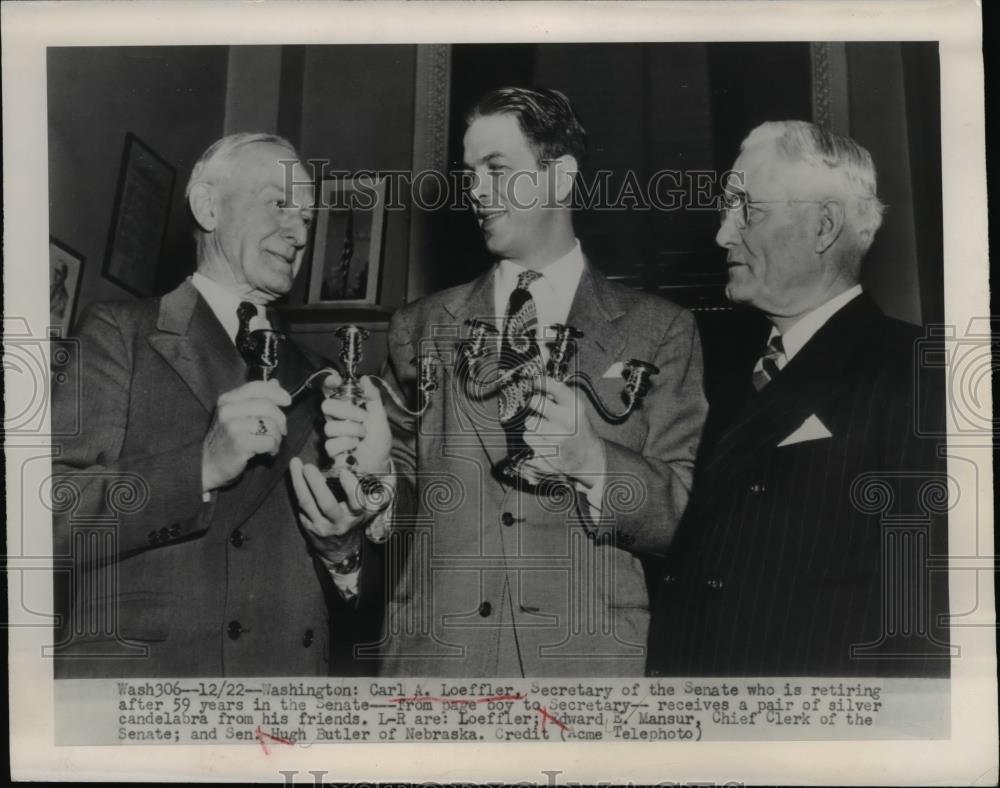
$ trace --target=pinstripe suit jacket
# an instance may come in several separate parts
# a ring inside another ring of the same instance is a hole
[[[927,554],[947,555],[945,505],[938,496],[946,487],[944,463],[937,453],[942,439],[917,434],[942,431],[944,382],[922,370],[914,377],[915,327],[885,317],[864,293],[835,314],[760,394],[751,390],[700,464],[691,504],[662,579],[650,633],[650,675],[936,675],[948,672],[946,634],[933,615],[947,611],[947,573],[927,570]],[[829,437],[778,446],[812,415],[832,433]]]

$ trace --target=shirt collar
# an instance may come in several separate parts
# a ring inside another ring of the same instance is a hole
[[[789,362],[832,316],[851,301],[862,293],[861,285],[857,284],[806,314],[790,328],[781,335],[785,356]],[[776,335],[780,333],[776,327],[772,327],[768,341]]]
[[[536,288],[544,288],[548,296],[571,303],[584,268],[584,258],[579,240],[575,239],[573,247],[567,254],[549,264],[541,271],[542,277],[533,282],[529,289],[536,295]],[[517,282],[518,276],[527,268],[510,260],[504,259],[498,265],[494,281],[498,303],[503,307],[497,311],[502,316],[506,310],[506,303]]]
[[[237,311],[242,299],[219,283],[196,271],[190,278],[190,282],[196,288],[213,312],[231,339],[235,342],[235,338],[239,328],[239,322]],[[265,311],[261,305],[257,305],[258,313],[256,317],[251,319],[251,329],[264,328],[270,328]]]

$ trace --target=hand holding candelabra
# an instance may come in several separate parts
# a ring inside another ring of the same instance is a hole
[[[625,382],[621,395],[625,408],[615,412],[601,400],[591,379],[584,372],[570,372],[570,364],[582,332],[570,326],[555,323],[552,327],[555,333],[554,339],[548,343],[549,357],[544,369],[544,377],[557,385],[549,385],[550,393],[561,390],[562,386],[580,389],[587,396],[602,420],[614,424],[623,423],[642,402],[651,385],[651,377],[660,371],[655,365],[635,358],[623,363],[622,376]],[[538,357],[527,353],[523,361],[510,369],[484,369],[489,343],[498,343],[499,333],[492,324],[473,319],[466,323],[471,329],[469,338],[460,350],[461,379],[469,396],[475,399],[484,399],[499,393],[502,387],[518,379],[533,379],[537,382],[543,377]],[[518,479],[532,481],[525,472],[529,463],[537,463],[534,450],[530,447],[517,450],[500,468],[500,474],[510,481]],[[538,412],[542,404],[540,396],[536,395],[533,409]],[[572,408],[576,402],[564,403],[556,401],[555,406]],[[570,425],[577,416],[574,411],[567,420]],[[527,442],[532,440],[530,428],[524,437]]]

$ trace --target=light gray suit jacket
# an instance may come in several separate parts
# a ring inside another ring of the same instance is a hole
[[[621,405],[622,377],[605,377],[614,364],[633,358],[654,362],[660,369],[642,407],[620,426],[603,422],[588,401],[586,412],[607,453],[607,475],[600,521],[586,515],[580,493],[564,485],[544,491],[514,488],[497,480],[491,470],[508,453],[495,399],[473,402],[454,373],[458,347],[467,336],[466,318],[494,319],[493,270],[473,282],[431,296],[398,311],[392,320],[387,378],[413,396],[416,357],[432,352],[443,361],[439,388],[420,423],[388,404],[395,437],[393,457],[401,482],[395,533],[386,557],[388,576],[399,578],[390,593],[382,648],[384,675],[497,676],[589,676],[642,675],[650,604],[639,555],[663,556],[687,503],[695,456],[705,416],[700,345],[693,316],[670,302],[611,283],[587,264],[566,322],[584,332],[578,351],[578,369],[592,378],[603,401],[616,411]]]

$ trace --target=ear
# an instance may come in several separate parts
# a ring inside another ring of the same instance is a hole
[[[817,232],[815,249],[816,253],[824,253],[835,243],[843,231],[845,223],[845,212],[843,203],[835,200],[828,200],[820,204],[819,225]]]
[[[218,220],[215,189],[210,185],[203,182],[198,182],[191,187],[188,199],[191,212],[198,225],[206,232],[212,232],[217,228]]]
[[[575,157],[569,154],[564,154],[551,162],[550,166],[553,172],[556,201],[561,204],[569,202],[571,197],[574,184],[579,171],[579,166]]]

